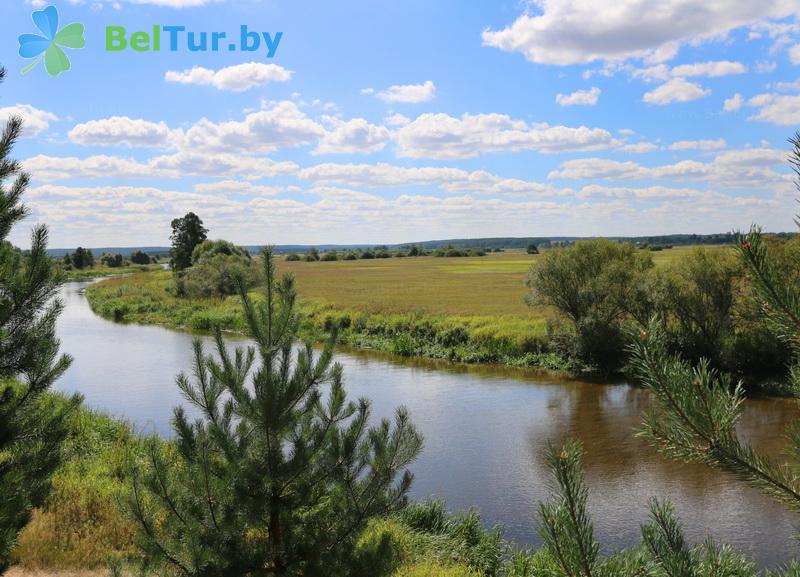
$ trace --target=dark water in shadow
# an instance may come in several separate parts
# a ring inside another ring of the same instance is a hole
[[[506,536],[522,544],[539,543],[535,530],[537,503],[546,497],[549,478],[540,455],[545,443],[577,436],[586,448],[586,472],[596,532],[606,552],[639,542],[639,525],[646,519],[648,500],[654,495],[672,500],[690,538],[695,541],[712,534],[717,541],[730,543],[752,554],[762,566],[772,567],[798,554],[793,537],[796,518],[755,491],[712,469],[669,462],[633,434],[650,399],[646,392],[626,385],[600,385],[533,375],[527,372],[489,367],[471,367],[419,360],[405,361],[387,355],[346,350],[336,356],[343,365],[349,395],[372,398],[375,418],[391,415],[394,407],[405,403],[426,439],[424,452],[414,466],[413,497],[437,496],[445,499],[452,510],[477,507],[488,524],[503,524]],[[62,291],[67,307],[58,325],[63,350],[75,356],[75,363],[57,385],[61,390],[82,392],[88,405],[127,419],[143,430],[168,435],[172,407],[184,401],[173,382],[177,373],[191,370],[191,335],[158,327],[116,324],[97,317],[90,310],[82,292],[87,283],[69,283]],[[799,414],[795,400],[748,400],[741,430],[757,447],[779,456],[784,427]]]

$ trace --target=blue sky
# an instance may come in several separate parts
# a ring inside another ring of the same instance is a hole
[[[648,0],[436,1],[172,0],[56,1],[61,27],[75,21],[85,24],[86,48],[67,51],[72,69],[52,78],[41,64],[23,76],[20,71],[32,62],[18,56],[18,35],[38,32],[30,15],[51,2],[4,1],[0,23],[0,61],[9,73],[0,90],[0,120],[16,113],[26,119],[26,136],[14,152],[34,178],[27,199],[34,221],[48,222],[53,246],[167,244],[170,220],[192,209],[207,223],[212,235],[243,243],[388,243],[451,237],[708,233],[743,228],[756,221],[769,230],[792,230],[796,204],[786,140],[800,124],[800,0],[725,1]],[[106,51],[106,26],[123,26],[128,34],[154,27],[178,25],[197,33],[223,32],[238,41],[240,28],[282,36],[272,59],[264,51],[188,51],[184,35],[173,53],[163,32],[161,52]],[[20,227],[12,240],[26,245],[27,232]]]

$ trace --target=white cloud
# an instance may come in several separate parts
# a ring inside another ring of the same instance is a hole
[[[721,139],[689,140],[676,141],[668,147],[671,150],[710,150],[714,149],[725,148],[727,144],[724,139],[720,138]]]
[[[391,115],[384,119],[385,124],[392,126],[402,126],[407,124],[411,122],[411,119],[400,113],[396,113]]]
[[[227,196],[274,196],[286,191],[285,187],[278,186],[256,185],[246,181],[227,180],[217,182],[196,184],[193,188],[196,193]]]
[[[732,112],[737,111],[743,106],[744,100],[741,94],[737,93],[732,97],[724,100],[723,107],[724,111],[728,112]]]
[[[483,34],[483,44],[507,51],[521,52],[529,60],[537,63],[563,65],[584,64],[596,61],[617,61],[633,58],[646,58],[651,63],[665,62],[674,57],[680,44],[720,38],[734,29],[769,19],[786,17],[796,13],[797,3],[792,0],[764,0],[757,2],[746,0],[727,0],[699,3],[694,0],[633,0],[623,3],[612,0],[540,0],[535,3],[535,10],[521,15],[508,27],[498,30],[486,30]]]
[[[458,118],[442,113],[437,114],[425,113],[395,132],[398,156],[420,158],[469,158],[488,152],[532,150],[547,153],[607,148],[619,144],[607,130],[597,128],[556,126],[545,124],[529,124],[502,114],[465,114]]]
[[[59,119],[55,114],[39,109],[27,104],[19,104],[12,106],[0,108],[0,124],[4,125],[12,117],[20,117],[23,121],[22,137],[27,138],[35,137],[49,128],[51,122],[55,122]]]
[[[387,102],[416,103],[426,102],[434,98],[436,93],[436,88],[434,82],[429,80],[422,84],[400,85],[394,85],[381,92],[376,92],[376,97]],[[362,93],[370,94],[374,92],[372,89],[365,89],[369,91],[362,90]]]
[[[800,95],[790,95],[760,94],[747,101],[748,106],[754,107],[759,109],[756,114],[749,117],[749,120],[756,120],[769,123],[780,126],[791,126],[800,124]]]
[[[752,148],[720,152],[709,162],[701,162],[693,160],[682,160],[672,164],[651,167],[642,165],[632,161],[620,161],[598,158],[585,158],[568,160],[561,164],[558,169],[547,175],[551,179],[592,180],[602,179],[611,180],[654,180],[669,179],[679,181],[700,181],[717,183],[732,187],[770,186],[774,191],[782,193],[792,189],[792,178],[790,173],[786,171],[785,151],[766,148]],[[784,169],[779,173],[776,169]]]
[[[640,142],[638,143],[626,144],[619,148],[621,151],[631,153],[648,153],[659,149],[656,144],[648,142]]]
[[[800,64],[800,44],[795,44],[788,49],[788,55],[791,62],[796,65]]]
[[[181,178],[187,176],[239,176],[252,179],[270,177],[295,173],[299,167],[293,162],[276,162],[266,158],[227,154],[205,154],[193,152],[180,152],[174,155],[158,156],[143,162],[130,158],[104,155],[96,155],[83,158],[39,155],[24,160],[23,165],[36,181],[53,181],[73,179],[128,178]]]
[[[274,103],[267,103],[264,110],[248,114],[243,121],[232,121],[216,123],[204,118],[195,124],[186,132],[184,145],[189,150],[232,152],[241,151],[248,153],[263,152],[271,152],[279,149],[296,147],[316,142],[326,134],[324,127],[309,117],[292,101],[282,101]]]
[[[103,146],[119,146],[133,148],[167,148],[175,145],[180,137],[180,133],[172,130],[163,122],[156,123],[140,119],[132,119],[126,116],[116,116],[105,119],[93,120],[77,125],[70,130],[69,137],[73,142],[84,145]]]
[[[165,81],[186,84],[205,85],[212,86],[219,90],[241,92],[271,82],[284,82],[291,79],[293,72],[275,64],[268,64],[256,62],[250,62],[223,68],[216,71],[202,67],[195,67],[191,69],[182,71],[167,71],[165,75]]]
[[[711,91],[691,82],[677,76],[654,89],[644,94],[643,101],[647,103],[659,105],[664,105],[676,102],[685,102],[701,98],[709,95]]]
[[[747,68],[741,62],[725,61],[710,61],[706,62],[680,65],[672,68],[671,72],[673,76],[680,77],[691,77],[695,76],[718,77],[728,75],[741,74],[747,72]]]
[[[579,90],[569,94],[557,94],[556,98],[556,102],[561,106],[585,105],[592,106],[596,105],[600,95],[601,91],[598,87],[593,87],[589,90]]]
[[[462,169],[449,167],[405,167],[385,163],[369,164],[347,164],[325,163],[300,170],[298,175],[301,179],[329,185],[334,184],[373,188],[423,186],[435,186],[446,192],[455,193],[471,192],[483,195],[501,195],[519,197],[540,197],[561,196],[569,194],[568,190],[560,189],[546,183],[501,177],[481,170],[469,172]]]
[[[358,118],[344,121],[331,117],[325,119],[333,125],[333,129],[327,132],[320,140],[314,152],[316,154],[338,154],[369,153],[378,152],[384,148],[390,137],[390,131],[385,127],[371,124],[364,119]]]

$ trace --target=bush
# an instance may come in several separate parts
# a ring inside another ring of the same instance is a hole
[[[376,254],[368,250],[361,252],[360,258],[363,259],[372,259],[376,258]]]
[[[131,254],[130,260],[133,264],[144,265],[150,264],[152,260],[150,256],[146,253],[142,251],[136,251]]]
[[[645,298],[648,273],[654,264],[649,253],[638,252],[632,245],[598,239],[577,242],[568,248],[547,251],[531,268],[526,282],[531,291],[527,298],[529,304],[554,306],[570,320],[577,337],[575,348],[581,359],[604,371],[613,371],[620,367],[623,349],[621,335],[622,324],[629,316],[639,314],[648,307]],[[614,349],[618,344],[620,348],[614,353]]]
[[[354,252],[350,251],[351,252],[347,252],[343,257],[343,260],[349,261],[356,260],[358,259],[358,255]]]
[[[182,272],[182,276],[176,280],[177,294],[182,294],[194,298],[206,298],[226,296],[236,294],[237,290],[237,279],[242,279],[247,287],[254,286],[258,279],[257,269],[252,259],[246,250],[231,243],[223,240],[211,241],[206,240],[197,246],[192,255],[193,263],[191,267]]]
[[[330,251],[323,254],[320,260],[326,262],[335,261],[339,260],[338,253],[335,251]]]
[[[285,257],[285,260],[289,262],[296,262],[301,260],[300,256],[295,253],[291,253]]]
[[[320,256],[318,251],[315,247],[311,247],[306,254],[304,258],[305,262],[315,262],[320,260]]]

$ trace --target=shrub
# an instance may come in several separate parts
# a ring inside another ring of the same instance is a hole
[[[570,320],[577,337],[576,350],[583,360],[605,371],[618,369],[622,358],[623,346],[612,355],[613,347],[622,342],[622,323],[631,315],[647,307],[642,302],[649,271],[654,265],[649,253],[637,252],[633,246],[602,239],[577,242],[568,248],[546,251],[532,267],[527,278],[527,284],[531,291],[527,298],[529,304],[554,306]]]
[[[286,261],[291,262],[296,262],[301,260],[300,256],[295,253],[290,253],[292,254],[288,254],[285,258]]]
[[[325,253],[321,256],[321,261],[325,261],[327,262],[340,260],[337,252],[335,251],[330,251]]]

